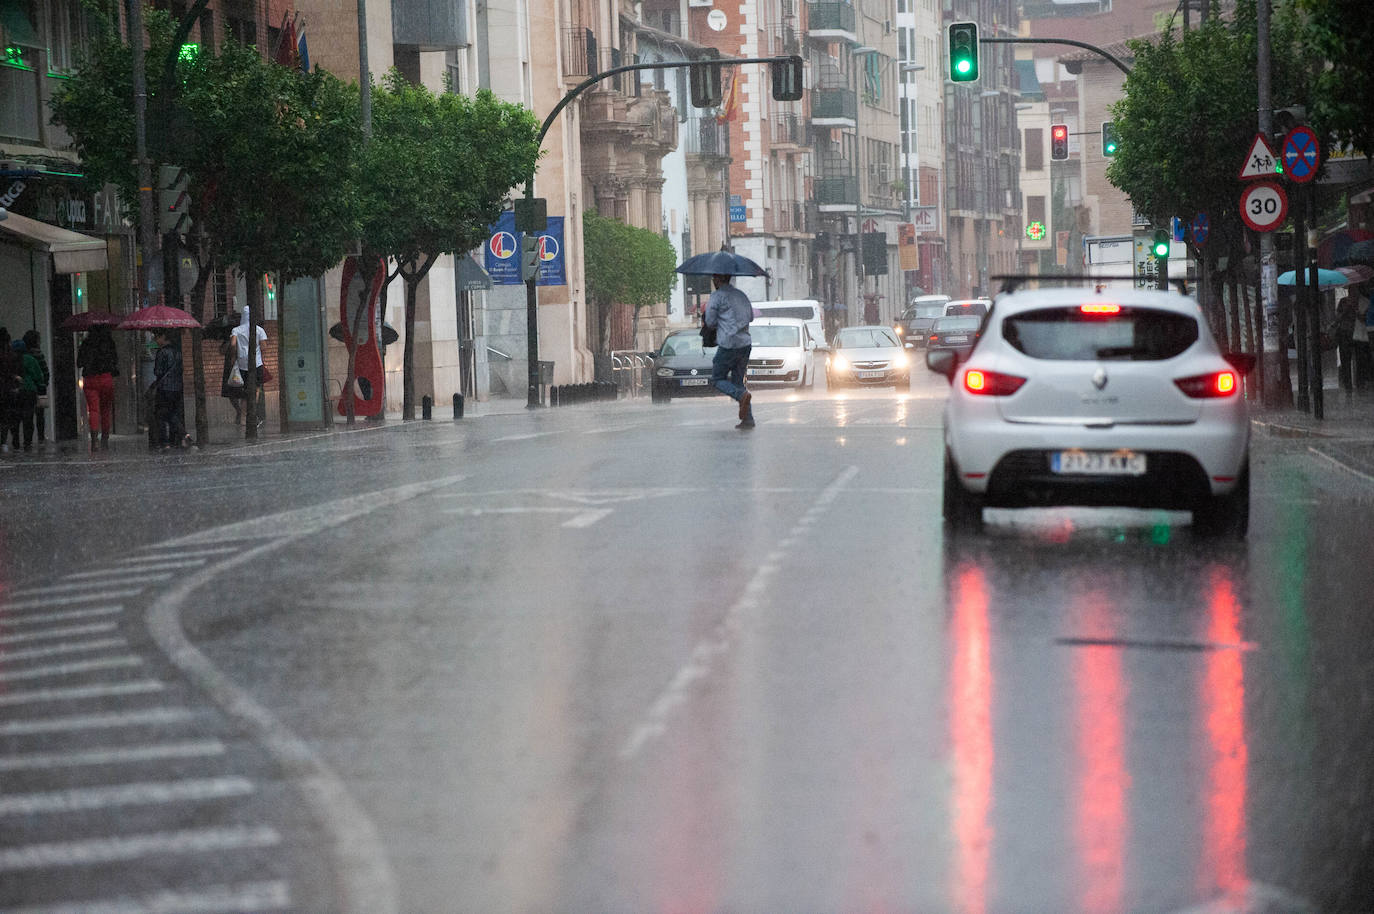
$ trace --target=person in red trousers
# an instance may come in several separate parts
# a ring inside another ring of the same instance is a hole
[[[92,451],[97,447],[97,431],[99,431],[99,449],[108,450],[110,434],[113,426],[114,377],[118,376],[118,358],[113,338],[108,327],[96,326],[90,330],[78,349],[77,362],[82,372],[84,394],[86,399]]]

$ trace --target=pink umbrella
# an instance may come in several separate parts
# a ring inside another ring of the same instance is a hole
[[[102,310],[92,310],[94,311],[78,312],[68,317],[59,325],[61,330],[74,331],[87,331],[96,326],[115,327],[124,319],[124,315],[118,315]]]
[[[144,330],[198,328],[202,325],[189,313],[181,309],[164,305],[154,305],[137,310],[127,316],[116,328],[123,330]]]
[[[1374,278],[1374,269],[1369,266],[1360,264],[1335,268],[1339,272],[1346,276],[1350,284],[1356,284],[1364,282]]]

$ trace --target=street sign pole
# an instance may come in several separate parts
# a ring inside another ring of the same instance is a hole
[[[1261,380],[1262,402],[1270,408],[1287,408],[1293,405],[1292,389],[1286,370],[1285,353],[1280,350],[1279,313],[1277,294],[1277,266],[1273,236],[1266,232],[1260,234],[1260,293],[1263,305]],[[1271,86],[1271,0],[1257,0],[1256,11],[1258,106],[1257,130],[1261,136],[1268,137],[1272,129],[1273,114]]]

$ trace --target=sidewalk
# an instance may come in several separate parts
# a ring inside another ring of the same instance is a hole
[[[1279,437],[1308,439],[1310,448],[1360,475],[1374,479],[1374,390],[1357,391],[1350,395],[1334,386],[1323,388],[1323,419],[1318,420],[1309,413],[1295,409],[1275,410],[1253,405],[1251,415],[1255,431]]]
[[[212,423],[207,448],[150,450],[145,433],[110,436],[108,450],[90,450],[88,439],[55,442],[50,439],[44,442],[35,441],[31,451],[13,449],[9,454],[0,454],[0,468],[37,464],[72,463],[92,464],[172,459],[251,449],[273,443],[395,430],[406,427],[399,410],[388,414],[380,421],[357,418],[353,427],[349,427],[342,416],[336,416],[332,428],[308,428],[282,433],[274,421],[260,426],[256,442],[245,441],[241,428]],[[501,398],[481,402],[465,401],[463,422],[490,416],[523,414],[526,410],[526,400],[513,398]],[[434,408],[432,422],[454,423],[452,404],[446,404],[444,409]],[[194,437],[194,427],[192,419],[188,429]]]

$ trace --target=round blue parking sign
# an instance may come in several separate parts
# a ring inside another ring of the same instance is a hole
[[[1193,243],[1200,245],[1205,244],[1209,234],[1210,226],[1208,214],[1203,212],[1197,214],[1190,226],[1191,235]]]
[[[1297,183],[1306,183],[1312,180],[1317,174],[1319,162],[1319,143],[1315,132],[1304,125],[1295,128],[1286,135],[1282,148],[1282,156],[1287,177]]]

